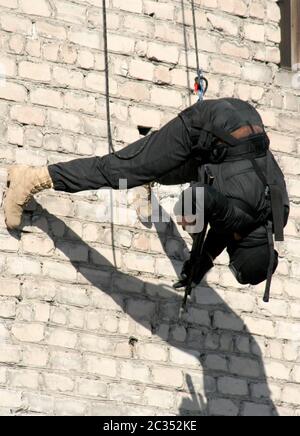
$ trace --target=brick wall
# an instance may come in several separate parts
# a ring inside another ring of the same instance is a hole
[[[233,96],[249,100],[260,110],[272,140],[272,147],[287,177],[292,207],[286,242],[280,246],[280,265],[274,281],[272,302],[267,306],[260,301],[264,287],[240,287],[226,268],[227,258],[223,254],[218,260],[218,266],[195,292],[188,314],[181,324],[176,321],[182,297],[171,288],[190,242],[174,225],[161,224],[158,228],[147,229],[139,222],[133,208],[119,216],[114,231],[118,271],[113,267],[114,259],[111,247],[111,228],[106,218],[112,194],[106,191],[67,195],[48,191],[38,195],[26,210],[22,234],[10,235],[5,228],[2,207],[0,211],[0,408],[1,414],[96,415],[106,414],[145,415],[167,414],[246,415],[300,415],[300,248],[299,230],[300,162],[298,156],[300,144],[299,90],[293,89],[293,73],[279,69],[280,14],[276,0],[196,0],[201,62],[210,81],[209,98]],[[38,165],[107,153],[101,0],[0,0],[0,64],[6,75],[6,83],[0,82],[0,203],[6,182],[7,167],[14,162]],[[184,18],[181,1],[109,0],[108,15],[113,136],[119,148],[139,137],[137,126],[159,127],[196,99],[187,92],[188,81],[192,85],[195,74],[195,59],[190,2],[184,0]],[[163,205],[179,189],[163,189]]]

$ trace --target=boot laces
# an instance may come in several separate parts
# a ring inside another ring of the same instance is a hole
[[[48,189],[50,184],[49,181],[45,181],[40,183],[39,184],[39,185],[34,186],[30,191],[28,195],[26,197],[24,202],[24,206],[26,206],[35,194],[45,189]]]

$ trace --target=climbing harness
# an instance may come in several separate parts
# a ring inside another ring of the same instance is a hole
[[[249,160],[255,172],[261,181],[265,189],[266,209],[260,216],[261,224],[265,226],[268,238],[270,257],[265,292],[263,298],[264,302],[269,302],[272,277],[276,260],[273,233],[275,234],[275,241],[284,241],[284,207],[283,194],[273,173],[272,168],[272,156],[269,150],[270,140],[265,132],[243,140],[237,139],[224,130],[220,129],[209,123],[202,123],[197,118],[197,128],[212,134],[223,142],[215,145],[212,150],[210,155],[211,163],[231,162],[238,160]],[[267,161],[266,176],[257,163],[256,158],[266,156]],[[247,213],[250,212],[243,207],[240,207]]]

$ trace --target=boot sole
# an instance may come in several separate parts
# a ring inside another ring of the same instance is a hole
[[[9,168],[7,178],[7,182],[6,184],[7,188],[4,193],[3,198],[3,203],[4,213],[6,209],[5,204],[5,203],[8,192],[11,187],[14,177],[14,173],[26,168],[28,167],[24,165],[14,165]],[[5,222],[9,230],[14,230],[18,228],[19,227],[19,223],[17,226],[8,226],[6,218],[6,215],[5,218]]]

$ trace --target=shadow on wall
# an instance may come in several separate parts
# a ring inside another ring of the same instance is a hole
[[[194,292],[194,300],[182,322],[178,325],[178,316],[183,294],[174,291],[170,286],[151,284],[151,293],[145,291],[148,283],[119,271],[93,248],[88,245],[59,219],[35,202],[33,224],[44,230],[39,217],[46,218],[49,224],[48,234],[58,249],[66,256],[81,275],[92,285],[110,296],[136,322],[147,327],[151,324],[153,334],[168,343],[170,347],[171,364],[175,368],[181,367],[185,377],[185,388],[172,388],[177,391],[175,412],[182,416],[190,415],[211,416],[224,415],[277,416],[277,411],[270,397],[270,391],[268,386],[261,352],[257,343],[245,326],[241,318],[230,309],[212,287],[198,287]],[[92,268],[87,264],[76,262],[70,258],[70,243],[89,250],[89,258],[96,267]],[[168,228],[168,234],[176,235],[184,247],[185,243],[179,235],[175,224],[171,222]],[[159,237],[164,241],[167,235],[158,231]],[[132,305],[132,289],[139,290],[133,294],[136,301]],[[219,327],[221,323],[226,324],[227,328]],[[55,234],[55,229],[59,229],[60,235]],[[185,369],[186,361],[191,369]],[[61,228],[66,229],[61,237]],[[205,300],[205,304],[201,304],[201,298]],[[170,259],[178,263],[178,259]],[[166,388],[161,384],[161,390]]]

